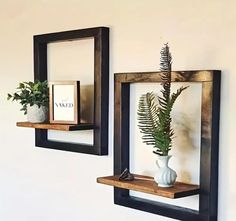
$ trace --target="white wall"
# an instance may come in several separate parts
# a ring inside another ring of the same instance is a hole
[[[236,5],[233,0],[200,0],[196,1],[172,0],[161,1],[157,0],[117,0],[49,0],[0,0],[0,85],[0,123],[0,219],[4,221],[68,221],[80,220],[85,221],[119,220],[140,221],[144,219],[151,221],[170,219],[118,206],[113,204],[113,188],[95,183],[96,177],[111,174],[113,169],[113,73],[117,72],[140,71],[154,71],[159,69],[159,51],[163,43],[169,42],[174,59],[173,70],[206,69],[222,69],[222,89],[219,174],[219,221],[232,221],[236,215],[235,166],[236,151],[234,142],[236,102],[234,98],[236,77],[235,53],[236,21],[235,9]],[[17,128],[14,122],[23,120],[24,116],[19,111],[19,105],[6,101],[6,94],[14,89],[19,81],[33,80],[33,62],[32,35],[37,34],[92,27],[106,26],[110,27],[110,91],[109,156],[102,157],[38,148],[34,148],[34,131],[30,129]]]

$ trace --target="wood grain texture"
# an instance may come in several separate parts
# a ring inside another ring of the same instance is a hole
[[[212,81],[212,76],[213,70],[209,71],[203,70],[202,71],[198,70],[196,71],[175,71],[171,72],[171,81],[174,82],[207,82]],[[115,81],[125,83],[129,83],[148,82],[162,82],[160,72],[141,72],[134,73],[136,72],[131,72],[129,73],[116,73],[115,76]]]
[[[198,70],[194,71],[178,71],[172,72],[172,82],[188,82],[202,84],[201,123],[201,134],[200,175],[199,210],[194,210],[187,208],[137,197],[129,195],[129,189],[125,189],[121,187],[114,187],[114,200],[115,204],[144,211],[184,221],[217,221],[218,191],[218,165],[219,141],[220,90],[221,71],[213,70]],[[129,167],[130,163],[129,154],[130,148],[129,136],[130,119],[129,121],[130,108],[130,103],[129,99],[130,93],[129,89],[131,84],[144,82],[157,83],[161,81],[161,72],[135,72],[133,73],[121,73],[115,74],[115,98],[114,102],[115,106],[114,132],[114,174],[121,174],[124,169]]]
[[[157,186],[157,185],[152,177],[139,175],[134,175],[135,179],[132,181],[120,181],[118,175],[114,176],[101,177],[97,178],[97,182],[103,184],[125,189],[137,191],[146,193],[160,196],[173,199],[175,198],[179,198],[192,195],[199,194],[199,186],[197,185],[181,183],[182,182],[176,182],[173,187],[167,188],[162,188]]]
[[[94,125],[92,124],[81,124],[75,125],[57,124],[43,123],[39,123],[21,122],[17,122],[16,125],[20,127],[26,127],[40,129],[58,130],[63,131],[68,131],[83,130],[87,130],[94,129]]]
[[[36,35],[34,37],[34,79],[42,81],[47,80],[48,76],[47,69],[47,44],[55,42],[79,40],[85,38],[94,38],[94,115],[92,121],[94,125],[93,129],[93,145],[89,145],[82,143],[56,142],[48,139],[48,134],[47,129],[51,128],[42,129],[40,128],[35,130],[35,145],[39,147],[47,148],[70,151],[98,155],[108,155],[108,124],[109,90],[109,27],[96,27],[85,29],[75,30]],[[75,127],[70,127],[70,130],[74,130]],[[76,130],[82,127],[76,127]]]

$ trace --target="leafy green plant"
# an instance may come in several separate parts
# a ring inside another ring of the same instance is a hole
[[[162,87],[161,92],[162,96],[156,96],[153,92],[149,92],[141,96],[139,100],[138,111],[138,126],[140,130],[144,135],[142,136],[143,142],[154,147],[154,153],[163,156],[167,156],[172,146],[172,140],[174,137],[174,131],[171,125],[172,118],[171,117],[171,112],[174,104],[176,100],[179,96],[187,87],[180,87],[176,92],[171,94],[171,73],[172,57],[169,48],[168,44],[166,44],[161,50],[160,66],[161,74],[161,85]]]
[[[11,94],[8,93],[7,98],[8,100],[17,101],[22,105],[21,111],[24,111],[24,114],[27,114],[27,105],[33,106],[34,104],[38,105],[38,107],[44,106],[48,106],[49,98],[49,92],[48,85],[47,81],[39,82],[41,81],[37,80],[34,82],[22,82],[18,84],[20,85],[16,88],[17,90],[15,93]]]

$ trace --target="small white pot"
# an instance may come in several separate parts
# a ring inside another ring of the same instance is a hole
[[[35,123],[40,123],[45,122],[48,118],[48,111],[47,107],[43,106],[38,107],[38,105],[32,105],[34,106],[27,105],[27,118],[28,122]]]
[[[170,155],[168,156],[158,156],[158,161],[157,159],[156,163],[158,167],[158,170],[154,177],[155,182],[157,183],[159,187],[172,187],[174,184],[176,180],[177,176],[176,172],[173,169],[169,168],[168,163],[171,157]]]

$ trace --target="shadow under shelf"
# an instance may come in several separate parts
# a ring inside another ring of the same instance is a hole
[[[97,182],[103,184],[125,189],[142,192],[146,193],[160,196],[173,199],[199,194],[200,190],[200,189],[199,185],[188,184],[179,182],[176,182],[173,187],[166,188],[158,187],[153,178],[148,176],[138,175],[134,174],[134,180],[130,181],[120,181],[118,175],[112,176],[101,177],[97,178]]]
[[[83,123],[74,125],[72,124],[58,124],[42,123],[38,123],[22,122],[18,122],[15,124],[19,127],[26,127],[38,129],[56,130],[65,131],[69,131],[86,130],[91,130],[95,128],[95,125],[93,124]]]

